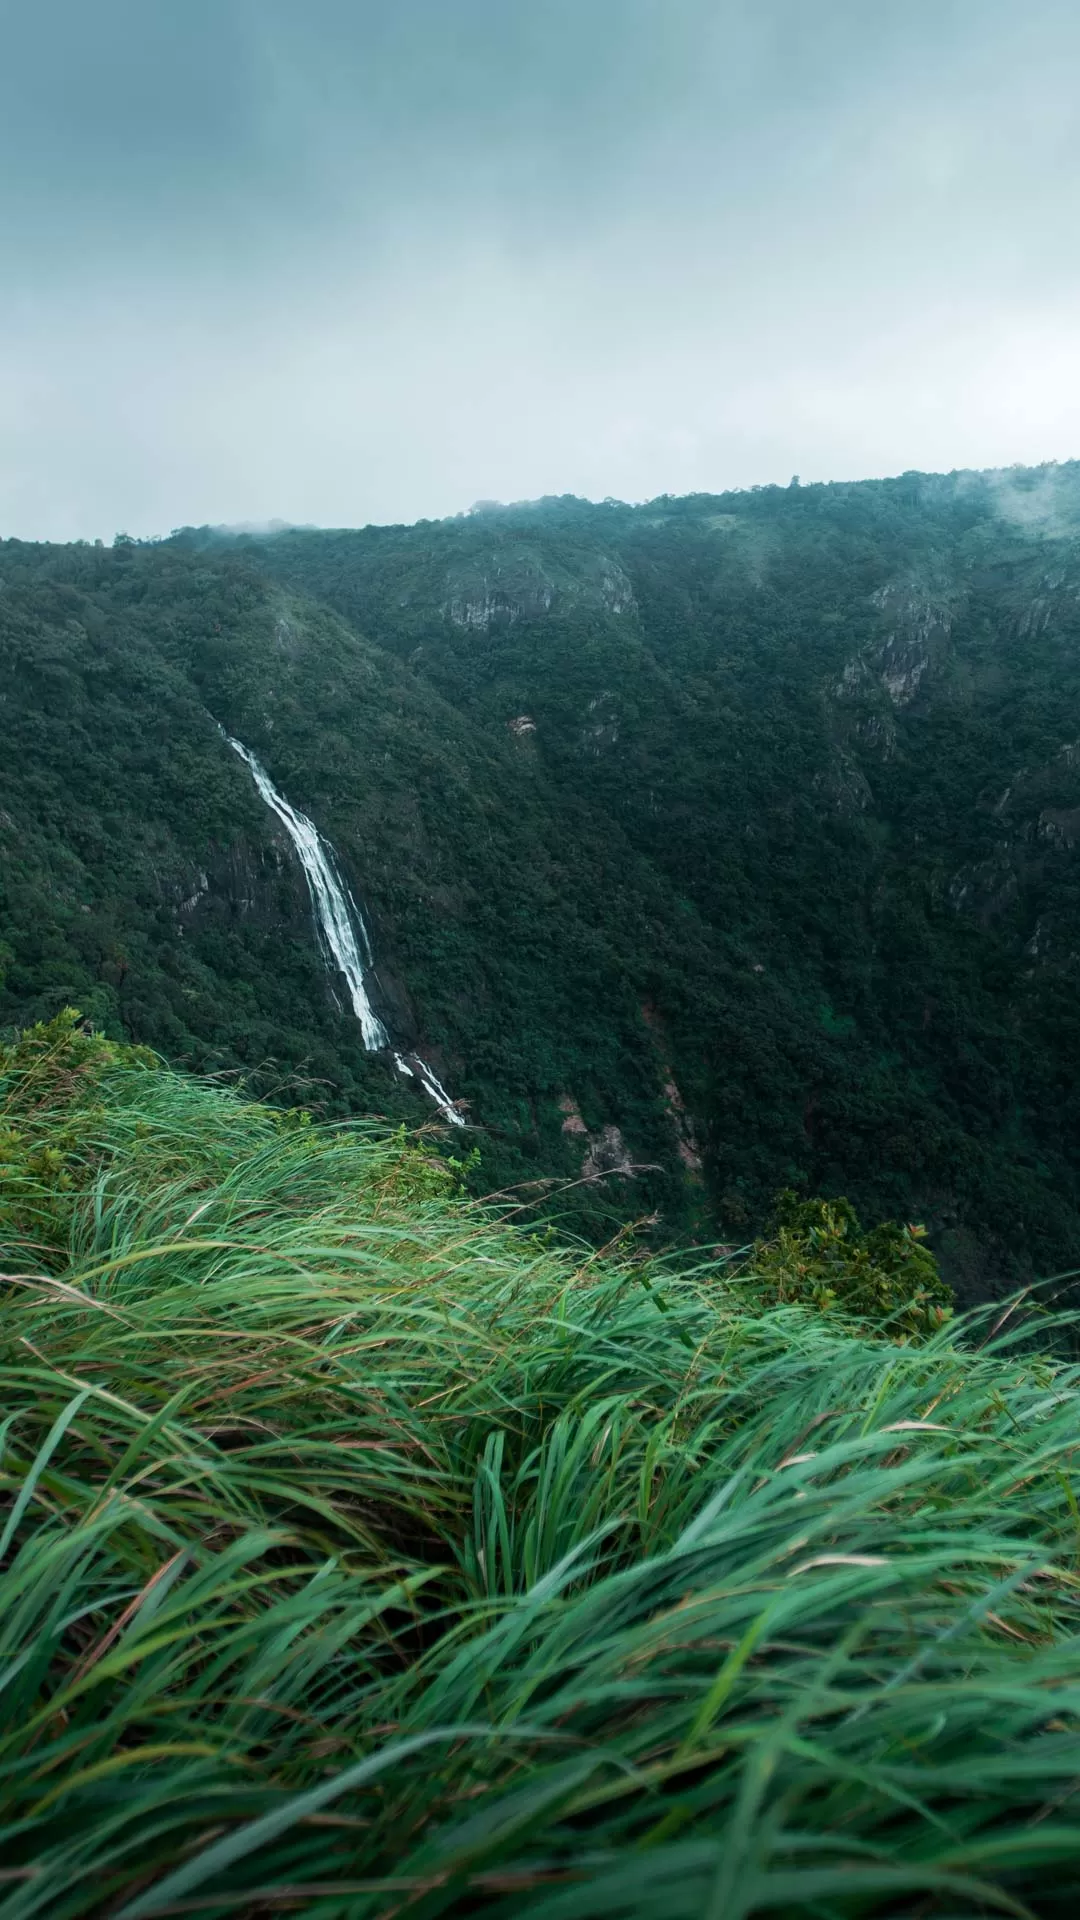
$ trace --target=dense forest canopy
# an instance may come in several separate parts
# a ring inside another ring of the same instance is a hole
[[[405,1044],[422,1046],[475,1125],[475,1182],[604,1234],[618,1218],[658,1215],[656,1235],[751,1238],[781,1188],[849,1196],[866,1219],[923,1219],[960,1297],[997,1293],[1025,1271],[1068,1268],[1080,1249],[1080,856],[1080,464],[658,500],[639,507],[558,498],[406,527],[242,534],[191,528],[156,543],[0,545],[0,1025],[11,1029],[77,1004],[108,1034],[144,1042],[186,1066],[245,1073],[257,1091],[329,1111],[429,1117],[385,1058],[368,1054],[323,962],[295,852],[219,729],[240,737],[331,843],[372,928],[380,1011]]]

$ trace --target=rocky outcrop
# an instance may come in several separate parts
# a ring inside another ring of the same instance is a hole
[[[679,1159],[686,1172],[695,1178],[700,1178],[703,1171],[703,1161],[692,1117],[687,1110],[681,1093],[670,1070],[663,1084],[666,1108],[676,1136],[676,1147]]]
[[[245,839],[209,850],[204,864],[175,884],[173,909],[180,933],[215,921],[239,919],[252,922],[264,930],[295,930],[307,937],[310,921],[310,906],[301,875],[296,870],[285,835],[275,832],[267,845],[256,847]]]
[[[603,1127],[597,1135],[590,1137],[590,1144],[582,1164],[582,1177],[587,1181],[594,1181],[613,1175],[632,1178],[636,1171],[620,1129],[613,1123]]]
[[[451,624],[464,630],[482,631],[536,619],[580,604],[619,618],[637,612],[632,585],[623,568],[608,555],[585,551],[578,567],[550,562],[531,550],[520,550],[491,554],[487,562],[453,571],[448,578],[441,611]]]
[[[991,856],[962,870],[954,876],[949,884],[948,897],[954,910],[971,914],[984,926],[988,926],[1003,915],[1016,899],[1019,889],[1019,882],[1014,859],[1010,846],[1006,843]]]
[[[926,676],[948,643],[952,624],[951,611],[941,598],[931,594],[918,582],[890,583],[871,598],[889,620],[890,630],[876,651],[875,665],[882,685],[894,707],[905,706],[915,698]]]
[[[865,812],[873,803],[873,794],[870,784],[862,771],[847,754],[839,753],[829,770],[814,777],[814,787],[837,813],[850,816]]]
[[[582,744],[587,753],[597,757],[608,749],[617,745],[619,738],[619,715],[614,695],[608,691],[603,691],[588,702],[586,722],[581,735]]]
[[[587,1143],[581,1166],[581,1179],[591,1183],[608,1177],[634,1178],[638,1170],[632,1160],[621,1130],[614,1124],[606,1124],[596,1133],[590,1134],[573,1094],[564,1093],[559,1096],[557,1104],[564,1117],[561,1130],[568,1139],[583,1140]]]
[[[948,651],[953,623],[953,594],[916,580],[890,582],[871,595],[871,602],[887,622],[887,631],[846,662],[831,691],[837,701],[867,704],[883,691],[892,709],[902,709],[915,700]],[[857,721],[855,730],[888,757],[895,748],[895,728],[886,712]]]
[[[484,577],[479,582],[466,584],[451,595],[442,609],[452,624],[460,628],[485,631],[497,624],[512,624],[521,618],[536,618],[549,611],[554,603],[555,591],[551,583],[541,580],[512,592],[502,585],[497,574],[494,578]]]
[[[1080,842],[1080,808],[1046,808],[1040,813],[1037,825],[1037,834],[1040,841],[1052,848],[1064,851],[1072,851]]]

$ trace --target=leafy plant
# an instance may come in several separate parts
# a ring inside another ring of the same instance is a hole
[[[789,1189],[779,1196],[770,1234],[754,1246],[748,1266],[766,1296],[781,1304],[804,1304],[823,1311],[835,1309],[858,1321],[871,1332],[920,1338],[939,1329],[952,1312],[953,1297],[925,1240],[925,1227],[887,1222],[864,1231],[853,1206],[845,1199],[802,1199]]]

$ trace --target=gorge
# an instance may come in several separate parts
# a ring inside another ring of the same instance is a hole
[[[0,776],[0,1023],[11,1029],[75,1004],[108,1035],[145,1042],[181,1066],[243,1076],[252,1090],[317,1112],[470,1124],[474,1191],[515,1192],[529,1217],[602,1239],[637,1218],[662,1241],[750,1238],[782,1189],[849,1196],[866,1219],[921,1219],[962,1299],[1075,1265],[1080,1227],[1080,869],[1080,470],[1067,466],[659,499],[639,507],[560,498],[405,527],[242,534],[206,528],[111,547],[0,542],[0,703],[7,747]]]

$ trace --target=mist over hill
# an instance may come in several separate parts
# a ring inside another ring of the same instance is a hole
[[[603,1235],[621,1218],[658,1214],[658,1236],[750,1237],[781,1187],[848,1194],[868,1217],[922,1217],[962,1299],[1076,1263],[1080,1247],[1080,464],[660,499],[638,507],[567,498],[360,531],[187,529],[155,544],[0,545],[0,1025],[15,1027],[69,1005],[184,1065],[244,1070],[257,1091],[303,1098],[328,1113],[378,1111],[413,1122],[432,1116],[390,1056],[368,1050],[333,968],[320,948],[295,847],[221,730],[241,740],[292,806],[310,817],[363,910],[375,959],[369,985],[378,1017],[403,1050],[421,1050],[475,1129],[482,1189],[574,1181],[546,1203],[544,1185],[521,1187],[535,1214],[549,1204],[574,1226]]]

